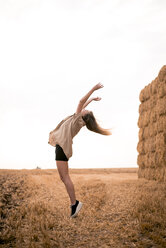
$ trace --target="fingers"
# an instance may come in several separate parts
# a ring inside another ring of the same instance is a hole
[[[100,101],[101,99],[101,97],[95,97],[94,100],[96,101]]]
[[[101,89],[102,87],[103,89],[104,85],[100,83],[98,84]]]
[[[104,87],[103,84],[99,83],[96,85],[96,90],[97,90]]]
[[[100,83],[96,84],[93,88],[93,90],[97,90],[104,87],[103,84]]]
[[[97,97],[98,102],[100,99],[101,101],[101,97]]]

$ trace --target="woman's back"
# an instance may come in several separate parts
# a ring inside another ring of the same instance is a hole
[[[55,148],[56,144],[60,145],[63,149],[65,153],[68,158],[72,156],[72,145],[73,141],[72,140],[74,137],[80,130],[85,124],[84,119],[83,121],[81,113],[77,113],[79,114],[74,114],[64,119],[62,123],[61,121],[56,128],[52,131],[51,131],[49,135],[49,139],[48,143],[53,146],[54,146]]]

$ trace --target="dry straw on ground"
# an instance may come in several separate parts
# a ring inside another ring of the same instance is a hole
[[[148,181],[144,179],[137,179],[137,169],[122,169],[78,170],[70,170],[71,177],[74,183],[77,197],[85,204],[76,219],[70,219],[69,199],[63,183],[62,183],[56,170],[26,170],[20,171],[0,170],[0,213],[1,217],[0,222],[0,247],[5,248],[67,248],[71,247],[76,248],[95,248],[99,247],[104,248],[134,248],[151,247],[162,248],[166,247],[166,184],[153,181]]]
[[[139,141],[137,146],[138,154],[139,152],[137,162],[139,166],[138,176],[156,180],[166,181],[166,66],[163,66],[155,80],[154,80],[141,91],[139,98],[141,102],[139,109],[139,117],[138,121],[139,133]]]

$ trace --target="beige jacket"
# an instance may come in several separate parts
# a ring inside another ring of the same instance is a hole
[[[49,133],[49,139],[48,143],[53,146],[55,147],[56,145],[57,144],[61,146],[65,154],[68,159],[72,156],[72,146],[73,142],[72,140],[74,137],[80,130],[84,125],[85,127],[85,123],[82,117],[81,113],[76,114],[76,113],[73,115],[69,116],[59,123],[56,129],[55,129]]]

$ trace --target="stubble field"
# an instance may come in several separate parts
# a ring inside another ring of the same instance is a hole
[[[71,178],[74,184],[77,199],[83,202],[83,207],[76,218],[70,219],[70,202],[64,185],[60,179],[57,170],[43,170],[39,169],[31,170],[0,170],[0,247],[4,248],[13,247],[43,248],[56,247],[62,248],[69,247],[75,248],[82,247],[87,248],[92,247],[96,248],[98,247],[105,248],[110,247],[114,248],[129,247],[151,247],[155,248],[166,247],[166,186],[163,182],[149,181],[137,178],[137,169],[132,169],[69,169]]]

